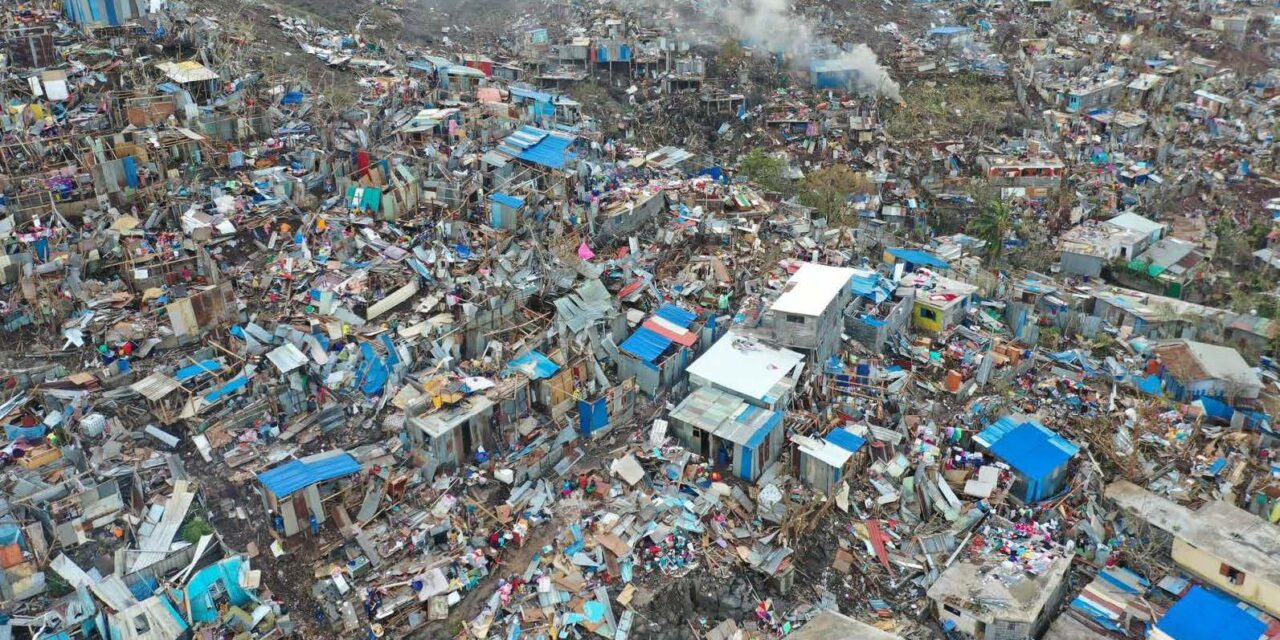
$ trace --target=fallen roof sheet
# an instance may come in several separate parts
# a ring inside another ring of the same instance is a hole
[[[307,356],[290,342],[285,344],[273,350],[267,354],[267,358],[279,369],[281,373],[288,373],[304,365],[308,362]]]
[[[130,389],[142,395],[150,401],[159,401],[180,387],[179,382],[161,372],[156,372],[130,385]]]

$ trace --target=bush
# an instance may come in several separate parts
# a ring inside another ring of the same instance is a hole
[[[215,528],[201,517],[196,516],[190,519],[182,528],[180,534],[182,539],[187,542],[196,545],[203,536],[213,534],[216,532]]]
[[[1056,327],[1047,327],[1041,329],[1039,336],[1039,346],[1047,350],[1056,350],[1061,342],[1061,331]]]

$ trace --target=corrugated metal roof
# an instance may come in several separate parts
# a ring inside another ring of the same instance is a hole
[[[866,443],[865,439],[852,432],[845,429],[836,429],[829,433],[824,439],[829,442],[851,453],[856,453]]]
[[[703,387],[696,390],[683,400],[670,414],[670,418],[712,433],[716,437],[753,449],[759,446],[769,434],[782,424],[782,414],[748,404],[745,400],[717,389]]]
[[[279,369],[281,373],[287,373],[302,366],[308,362],[306,355],[291,343],[287,343],[267,353],[267,358]]]
[[[489,196],[489,200],[504,206],[511,208],[519,208],[523,206],[525,202],[524,199],[516,196],[504,193],[494,193]]]
[[[164,505],[159,521],[145,523],[139,529],[139,553],[129,568],[129,572],[135,572],[159,562],[168,556],[174,539],[178,534],[195,497],[194,493],[187,490],[188,484],[184,481],[180,481]]]
[[[665,304],[653,314],[682,328],[687,328],[697,318],[697,314],[672,304]]]
[[[653,316],[646,320],[642,326],[669,339],[673,342],[686,346],[692,346],[697,343],[698,334],[668,322],[657,316]]]
[[[502,150],[524,161],[554,169],[563,169],[569,156],[568,148],[573,144],[573,138],[532,127],[526,126],[505,138],[501,146]]]
[[[171,79],[178,83],[185,83],[214,80],[219,78],[218,74],[209,69],[198,61],[190,60],[177,63],[171,62],[163,62],[155,65]]]
[[[832,467],[841,468],[851,457],[851,453],[827,441],[814,439],[796,434],[790,435],[790,440],[798,445],[801,452]]]
[[[717,429],[714,435],[718,438],[722,438],[751,449],[758,448],[769,434],[782,423],[782,414],[777,412],[764,409],[743,402],[743,406],[731,420]]]
[[[511,95],[515,97],[530,99],[538,101],[549,102],[553,101],[557,97],[552,94],[540,91],[530,88],[515,86],[509,86],[508,90]]]
[[[1043,427],[1030,423],[1024,423],[1013,430],[991,446],[991,452],[1028,477],[1035,479],[1045,479],[1067,462],[1078,450],[1077,446],[1055,435],[1049,435]]]
[[[652,363],[672,344],[672,340],[648,328],[641,326],[618,347],[623,351],[646,362]]]
[[[179,382],[162,373],[155,372],[129,386],[132,390],[142,395],[149,400],[156,401],[161,399],[180,387]]]
[[[354,474],[361,471],[361,465],[348,453],[339,449],[288,462],[262,473],[258,475],[258,481],[278,498],[284,498],[304,488],[321,482]]]
[[[483,395],[473,395],[457,405],[433,413],[411,417],[408,422],[428,435],[434,438],[438,438],[451,431],[471,418],[491,409],[494,405],[493,401]]]
[[[1030,422],[1034,424],[1039,424],[1032,418],[1023,414],[1009,414],[1001,417],[981,431],[974,437],[974,441],[983,446],[989,448],[1014,429],[1024,423]]]

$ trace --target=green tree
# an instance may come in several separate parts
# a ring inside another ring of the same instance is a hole
[[[994,199],[989,201],[981,213],[971,221],[969,233],[974,236],[986,242],[986,247],[988,264],[994,264],[999,261],[1002,255],[1005,241],[1013,227],[1013,217],[1008,207],[1002,200]]]
[[[783,160],[765,153],[757,147],[751,151],[739,164],[739,173],[751,182],[770,191],[786,191],[788,186],[784,173],[786,165]]]
[[[804,180],[801,186],[800,199],[801,204],[812,208],[834,225],[843,222],[842,216],[849,195],[857,193],[871,193],[873,187],[871,182],[865,175],[842,165],[834,165],[813,171]]]
[[[738,68],[746,64],[747,60],[747,52],[740,46],[736,40],[728,39],[721,46],[718,55],[717,61],[721,68],[727,72],[736,72]]]

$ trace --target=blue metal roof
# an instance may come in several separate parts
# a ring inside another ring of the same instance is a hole
[[[554,169],[562,169],[570,155],[568,151],[573,142],[573,138],[534,127],[525,126],[505,138],[498,149],[521,160]]]
[[[507,367],[507,371],[516,371],[524,373],[533,379],[545,379],[560,371],[560,366],[556,363],[537,351],[532,351],[511,361]]]
[[[852,73],[856,68],[855,64],[849,60],[844,58],[835,58],[833,59],[819,59],[811,60],[810,65],[810,71],[817,73]]]
[[[903,248],[890,248],[887,252],[900,260],[916,265],[940,269],[950,269],[949,263],[931,254],[919,250]]]
[[[870,299],[877,304],[886,300],[892,295],[892,289],[889,282],[877,273],[867,275],[855,275],[851,281],[851,289],[856,296]]]
[[[523,206],[525,202],[523,198],[504,193],[494,193],[489,196],[489,200],[504,206],[515,209]]]
[[[666,304],[659,308],[654,314],[658,317],[682,328],[687,328],[697,318],[697,314],[674,305],[670,304]]]
[[[990,447],[992,453],[1028,477],[1037,480],[1048,478],[1078,452],[1078,447],[1063,439],[1037,424],[1026,422],[1006,434]]]
[[[511,86],[507,88],[511,95],[515,97],[530,99],[538,101],[549,102],[553,101],[558,96],[530,88]]]
[[[1211,591],[1195,585],[1186,595],[1171,607],[1156,625],[1159,630],[1174,640],[1210,640],[1227,639],[1256,640],[1262,636],[1268,625],[1261,620],[1242,609],[1238,601],[1226,595]]]
[[[856,453],[866,443],[865,439],[851,432],[844,429],[836,429],[825,436],[825,440],[851,453]]]
[[[361,465],[347,452],[329,452],[334,455],[321,454],[302,460],[293,460],[259,474],[258,479],[264,487],[278,498],[284,498],[302,489],[320,482],[350,475],[361,471]]]
[[[212,359],[208,359],[201,362],[177,370],[175,377],[177,381],[182,382],[209,373],[213,373],[221,370],[222,366],[218,361]]]
[[[753,450],[758,448],[763,442],[782,422],[782,413],[760,408],[753,405],[749,405],[738,417],[738,421],[742,422],[746,422],[749,417],[758,411],[764,411],[771,414],[768,420],[763,424],[753,433],[744,446]]]
[[[645,327],[641,326],[619,346],[621,350],[651,364],[673,343],[670,339]]]

